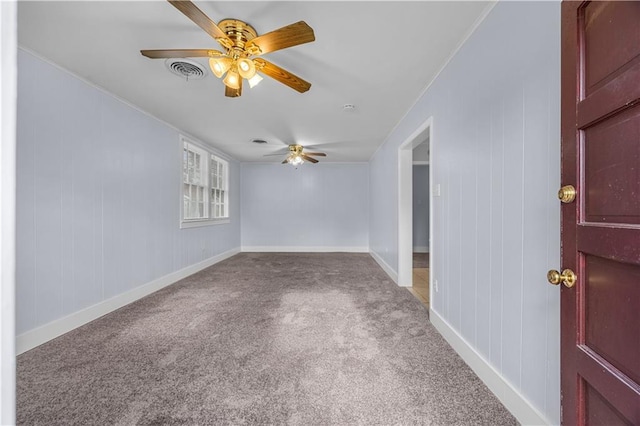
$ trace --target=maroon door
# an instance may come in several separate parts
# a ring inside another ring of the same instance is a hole
[[[574,287],[562,286],[561,301],[561,376],[563,425],[588,424],[595,425],[640,424],[640,2],[565,2],[562,9],[562,185],[574,185],[578,191],[575,201],[562,204],[562,267],[574,270],[578,278]]]

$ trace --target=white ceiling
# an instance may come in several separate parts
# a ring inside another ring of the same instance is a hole
[[[303,19],[314,29],[316,41],[265,55],[267,59],[312,83],[310,91],[301,94],[268,77],[252,90],[246,84],[241,98],[225,98],[223,83],[211,74],[201,80],[186,81],[168,71],[163,60],[147,59],[138,52],[142,49],[194,48],[219,48],[216,42],[169,3],[164,1],[144,1],[140,2],[106,1],[18,2],[19,45],[63,67],[149,113],[242,161],[282,161],[279,157],[263,157],[292,142],[315,146],[328,154],[326,161],[367,161],[413,104],[469,32],[489,3],[479,1],[467,2],[380,2],[300,1],[296,2],[196,1],[197,6],[215,22],[225,18],[236,18],[248,22],[261,34]],[[249,142],[255,138],[267,140],[269,144],[259,145]],[[353,112],[343,111],[343,104],[356,104]],[[195,59],[206,66],[206,59]]]

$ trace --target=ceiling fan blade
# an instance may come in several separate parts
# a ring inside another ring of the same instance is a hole
[[[290,152],[288,148],[286,148],[277,151],[273,153],[263,155],[266,157],[267,156],[281,156],[289,153]]]
[[[259,55],[306,43],[315,41],[315,37],[313,29],[304,21],[300,21],[254,38],[246,43],[246,49],[253,54]]]
[[[303,153],[301,156],[305,161],[308,161],[312,163],[318,163],[318,160],[311,157]]]
[[[312,85],[291,73],[277,66],[272,63],[261,58],[257,58],[253,61],[258,65],[258,69],[265,74],[301,93],[307,92]]]
[[[225,55],[221,52],[216,50],[206,49],[161,49],[159,50],[142,50],[140,51],[143,56],[153,59],[164,58],[178,58],[201,57],[215,57]]]
[[[280,164],[287,164],[288,162],[288,158],[287,158]]]
[[[307,155],[312,156],[319,156],[326,157],[326,154],[321,152],[303,152]]]
[[[235,97],[240,97],[242,92],[242,79],[239,79],[239,87],[238,89],[234,89],[229,87],[225,85],[225,96],[228,97],[234,98]]]
[[[206,15],[193,3],[188,0],[168,0],[171,4],[179,10],[192,21],[206,32],[224,47],[227,48],[231,47],[233,44],[232,40]]]

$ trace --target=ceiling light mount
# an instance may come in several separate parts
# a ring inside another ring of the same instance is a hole
[[[226,34],[228,38],[232,40],[234,47],[243,50],[247,42],[257,37],[257,32],[252,26],[243,21],[235,19],[224,19],[218,23],[218,27]]]
[[[141,50],[142,55],[152,59],[166,58],[209,57],[209,65],[213,74],[225,83],[225,97],[240,97],[244,78],[252,88],[263,79],[259,72],[301,93],[308,91],[311,84],[264,59],[252,57],[315,41],[313,29],[302,20],[259,36],[254,28],[246,22],[236,19],[223,19],[217,24],[208,17],[190,0],[168,0],[172,5],[219,43],[223,47],[223,51],[208,49],[175,49]]]

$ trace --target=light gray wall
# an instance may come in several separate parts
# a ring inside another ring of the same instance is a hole
[[[319,249],[358,249],[367,251],[369,226],[368,179],[369,172],[367,163],[321,163],[305,164],[297,169],[287,164],[241,163],[242,225],[242,249],[260,248]]]
[[[555,2],[499,2],[390,136],[371,161],[371,207],[370,236],[371,248],[397,272],[397,206],[387,201],[397,199],[398,146],[429,117],[433,116],[431,164],[435,184],[441,184],[442,196],[434,198],[434,248],[432,269],[440,288],[431,298],[433,310],[444,319],[501,375],[552,423],[560,423],[559,364],[559,290],[545,283],[546,270],[559,265],[559,206],[555,194],[559,185],[560,158],[559,107],[560,4]]]
[[[17,334],[23,333],[208,258],[240,247],[239,186],[239,163],[230,161],[231,224],[179,230],[181,163],[181,148],[177,131],[59,69],[23,51],[19,51],[17,185]]]
[[[429,165],[414,165],[412,177],[413,181],[413,211],[412,220],[413,224],[412,228],[413,234],[413,249],[421,251],[428,250],[429,246]]]
[[[427,140],[421,143],[413,149],[412,157],[413,161],[429,162],[430,157],[429,153],[430,149],[428,138]]]

